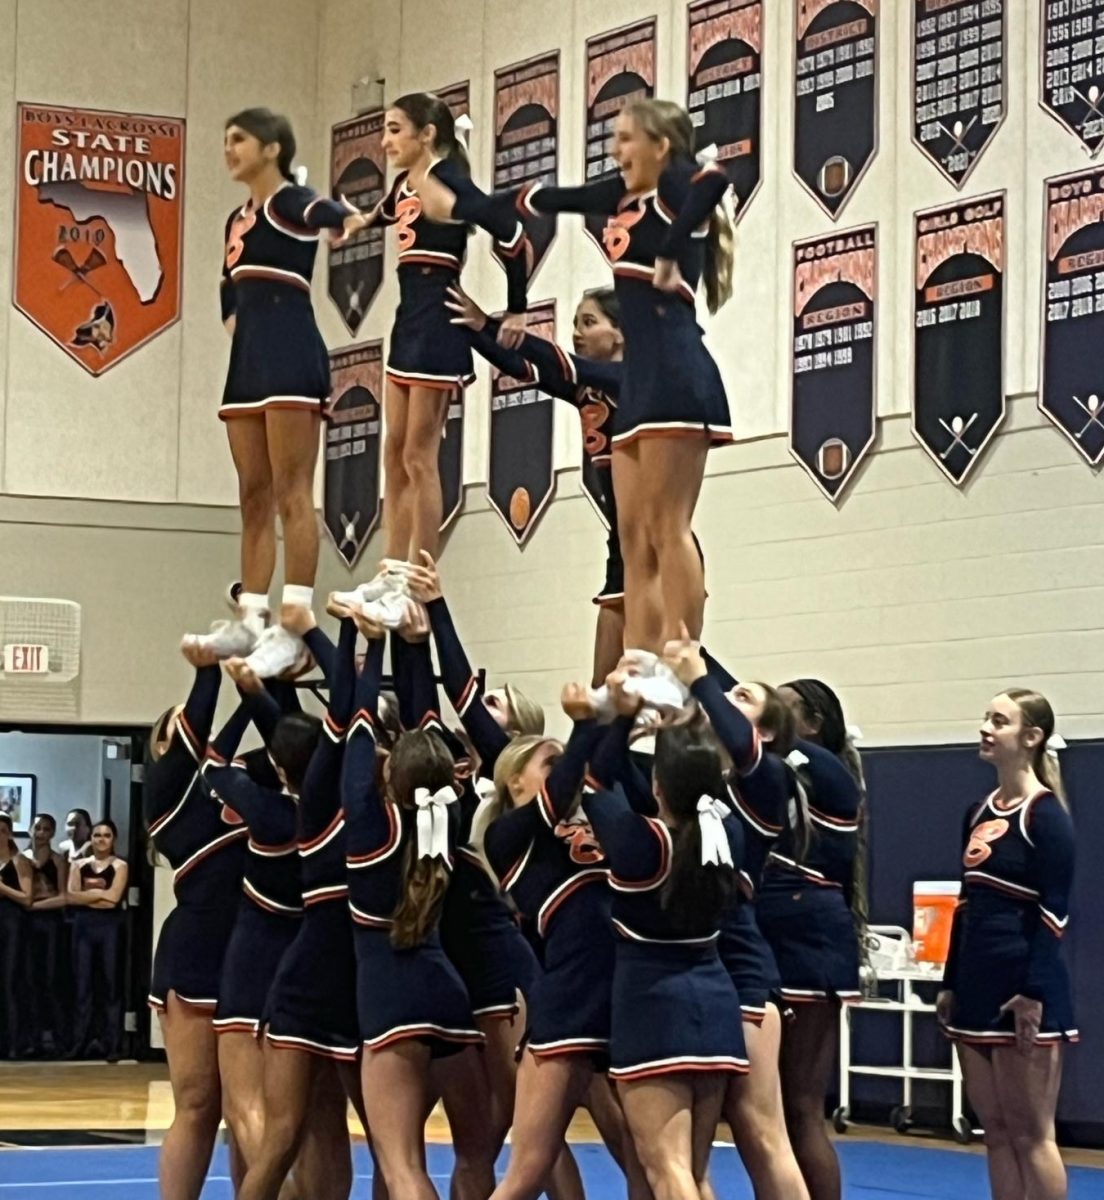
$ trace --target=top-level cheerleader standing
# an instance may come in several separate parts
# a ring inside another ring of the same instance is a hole
[[[612,431],[612,468],[625,570],[625,646],[658,653],[684,620],[693,637],[700,636],[705,598],[703,568],[690,529],[710,446],[732,441],[731,421],[723,383],[695,318],[695,292],[704,280],[709,310],[716,311],[731,293],[732,231],[721,205],[730,185],[716,165],[700,166],[694,157],[694,131],[688,114],[676,104],[651,99],[627,106],[617,118],[612,149],[620,174],[582,187],[565,188],[530,185],[509,195],[523,213],[583,213],[608,216],[603,245],[613,269],[625,342],[625,377]]]
[[[517,214],[493,203],[471,180],[463,132],[446,103],[431,93],[413,93],[398,98],[386,111],[382,144],[389,161],[399,172],[391,189],[369,219],[397,227],[399,300],[389,341],[385,402],[385,558],[394,568],[358,590],[358,601],[373,604],[368,616],[394,629],[404,618],[402,562],[416,561],[420,549],[436,555],[443,508],[438,457],[449,404],[475,379],[471,351],[465,331],[452,326],[446,304],[448,289],[458,284],[473,225],[488,230],[507,272],[508,292],[503,341],[515,345],[524,327],[529,244]],[[449,210],[446,214],[440,197],[447,197]]]
[[[962,889],[938,1008],[948,1033],[956,1041],[970,1102],[984,1126],[993,1200],[1028,1197],[1062,1200],[1067,1196],[1066,1175],[1055,1139],[1055,1111],[1061,1079],[1063,1043],[1077,1041],[1069,977],[1059,951],[1067,927],[1075,853],[1074,830],[1064,796],[1054,737],[1055,715],[1045,696],[1017,687],[993,698],[980,728],[980,757],[996,767],[998,787],[984,801],[971,803],[962,828]]]
[[[268,627],[270,586],[275,569],[277,512],[283,529],[285,578],[283,606],[310,610],[320,543],[312,493],[322,409],[330,390],[328,354],[315,322],[310,291],[317,244],[323,229],[343,238],[366,226],[367,216],[295,182],[292,168],[297,145],[289,120],[264,108],[250,108],[231,116],[225,124],[224,156],[231,177],[248,188],[248,199],[227,218],[221,293],[222,317],[232,337],[228,372],[219,416],[225,421],[238,480],[242,521],[241,590],[237,596],[238,619],[194,640],[223,658],[250,655],[250,666],[260,678],[276,675],[307,659],[303,644],[277,623]]]

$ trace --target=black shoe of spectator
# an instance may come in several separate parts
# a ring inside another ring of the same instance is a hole
[[[86,1057],[86,1049],[82,1044],[78,1043],[73,1045],[63,1054],[59,1055],[60,1061],[75,1061]]]

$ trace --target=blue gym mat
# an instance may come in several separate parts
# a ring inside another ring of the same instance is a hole
[[[79,1188],[81,1200],[132,1200],[157,1197],[157,1146],[74,1147],[0,1150],[0,1200],[72,1200],[73,1189]],[[844,1141],[837,1143],[844,1170],[845,1200],[981,1200],[988,1195],[984,1159],[981,1155],[917,1145]],[[623,1180],[602,1145],[574,1144],[573,1149],[582,1171],[589,1200],[620,1200],[625,1195]],[[751,1190],[736,1153],[728,1146],[715,1148],[710,1167],[717,1195],[725,1200],[751,1200]],[[1071,1200],[1104,1200],[1104,1170],[1071,1167]],[[218,1147],[202,1200],[231,1200],[225,1146]],[[429,1146],[429,1170],[441,1194],[445,1196],[452,1159],[451,1148],[446,1145]],[[355,1146],[357,1181],[352,1195],[358,1200],[368,1198],[371,1161],[363,1145]]]

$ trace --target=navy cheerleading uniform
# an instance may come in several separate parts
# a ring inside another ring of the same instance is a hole
[[[526,941],[487,866],[471,842],[473,820],[480,801],[473,783],[471,766],[462,743],[442,725],[428,642],[412,644],[392,635],[392,674],[395,679],[402,725],[434,730],[457,759],[456,777],[458,822],[456,856],[441,914],[439,930],[443,948],[464,981],[475,1018],[511,1019],[518,1011],[517,992],[529,996],[539,969],[535,954]],[[457,665],[452,655],[441,654],[451,660],[454,669]],[[455,678],[455,669],[447,677]]]
[[[758,925],[755,902],[767,860],[784,829],[790,789],[785,764],[776,756],[765,752],[754,725],[728,700],[716,675],[708,675],[692,684],[691,693],[704,709],[717,736],[733,762],[734,772],[727,784],[726,801],[743,832],[743,859],[738,871],[739,889],[722,922],[718,951],[739,993],[743,1019],[760,1025],[765,1017],[767,1003],[779,995],[782,983],[774,953]]]
[[[242,900],[225,958],[214,1024],[216,1031],[259,1033],[271,984],[283,956],[299,931],[303,909],[297,842],[298,813],[295,798],[283,791],[255,783],[242,758],[228,763],[210,750],[204,772],[213,792],[243,818],[249,830],[242,886]],[[251,704],[260,698],[248,697]]]
[[[707,436],[713,446],[733,441],[729,408],[719,370],[705,346],[695,313],[695,294],[704,269],[709,218],[729,187],[725,174],[716,167],[699,168],[691,159],[678,159],[665,169],[654,192],[629,194],[620,175],[578,187],[564,188],[533,184],[511,194],[522,214],[537,215],[569,212],[608,216],[609,220],[603,235],[604,251],[613,268],[615,289],[620,303],[625,344],[624,380],[613,422],[612,445],[617,448],[645,436]],[[658,259],[677,261],[684,282],[675,294],[661,292],[652,285]]]
[[[286,182],[258,208],[251,200],[231,214],[226,224],[226,245],[221,290],[222,320],[235,316],[229,366],[220,412],[223,420],[283,408],[319,412],[331,391],[328,352],[316,325],[311,299],[311,283],[318,240],[323,229],[342,230],[350,210],[310,189]]]
[[[859,998],[859,945],[850,904],[854,860],[857,852],[861,795],[858,785],[839,758],[820,746],[800,739],[796,744],[798,777],[806,791],[811,830],[808,848],[802,856],[792,826],[788,825],[768,857],[756,906],[758,924],[774,953],[781,978],[780,996],[788,1003],[828,1001],[853,1002]]]
[[[1017,994],[1042,1003],[1042,1018],[1035,1044],[1078,1041],[1068,972],[1059,952],[1069,918],[1069,902],[1075,855],[1075,838],[1070,814],[1051,791],[1044,789],[1008,807],[999,804],[996,792],[970,810],[964,822],[962,892],[956,913],[943,985],[954,992],[953,1018],[945,1030],[953,1039],[981,1046],[1015,1045],[1014,1015],[999,1010]]]
[[[330,686],[329,703],[320,738],[303,780],[299,803],[300,830],[298,848],[304,915],[295,938],[283,956],[267,998],[264,1019],[266,1037],[273,1045],[343,1061],[355,1061],[360,1045],[356,1006],[356,971],[345,862],[345,824],[340,785],[346,727],[352,715],[356,625],[349,619],[342,621],[337,654],[323,631],[313,627],[304,638]]]
[[[485,853],[501,884],[525,918],[533,921],[542,944],[544,970],[528,999],[527,1049],[535,1055],[548,1057],[574,1053],[589,1053],[600,1068],[607,1066],[610,1035],[611,990],[614,955],[607,859],[589,823],[580,813],[561,819],[555,813],[569,811],[590,755],[602,733],[595,721],[577,722],[561,758],[552,769],[545,788],[535,799],[505,812],[488,825],[484,840]]]
[[[409,184],[408,172],[401,172],[377,211],[377,222],[398,225],[398,271],[400,299],[390,337],[387,365],[387,378],[402,386],[459,391],[475,380],[467,331],[451,323],[451,313],[446,307],[448,289],[458,286],[472,224],[487,230],[495,241],[495,251],[507,271],[508,312],[526,312],[527,260],[528,241],[517,215],[491,202],[454,159],[446,158],[435,161],[429,170],[456,198],[451,221],[433,221],[423,213],[421,198]]]
[[[401,1040],[414,1039],[426,1043],[435,1058],[483,1043],[483,1035],[476,1029],[469,998],[459,974],[443,950],[437,928],[430,930],[419,945],[398,949],[391,942],[392,918],[405,888],[407,858],[417,854],[416,813],[400,807],[379,794],[374,731],[383,656],[383,640],[370,641],[365,663],[355,686],[355,714],[347,738],[342,787],[346,824],[347,880],[357,966],[357,1006],[360,1038],[365,1051],[379,1051]],[[445,865],[452,867],[458,821],[455,804],[448,805],[448,851]]]
[[[171,991],[184,1003],[213,1012],[217,1006],[223,961],[237,915],[248,831],[237,814],[214,798],[201,772],[217,704],[221,678],[219,665],[199,668],[185,707],[176,722],[168,750],[147,768],[143,797],[145,822],[156,849],[172,868],[175,905],[163,924],[157,942],[148,1002],[156,1010],[164,1009]],[[237,745],[249,719],[240,707],[214,744]]]
[[[719,925],[717,918],[701,920],[666,907],[663,893],[672,871],[673,845],[671,829],[658,817],[635,812],[624,792],[607,790],[612,779],[603,762],[605,747],[594,758],[582,805],[609,860],[613,928],[617,936],[612,995],[611,1077],[627,1082],[685,1070],[747,1073],[749,1067],[741,1022],[734,1019],[741,1003],[733,981],[718,955]],[[723,819],[734,866],[742,862],[743,838],[739,824],[730,814]],[[632,719],[619,718],[606,737],[626,757]]]

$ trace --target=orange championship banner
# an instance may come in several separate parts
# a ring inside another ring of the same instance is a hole
[[[20,103],[17,110],[18,144],[13,302],[18,309],[92,375],[98,376],[177,321],[180,312],[185,124],[183,119]]]

